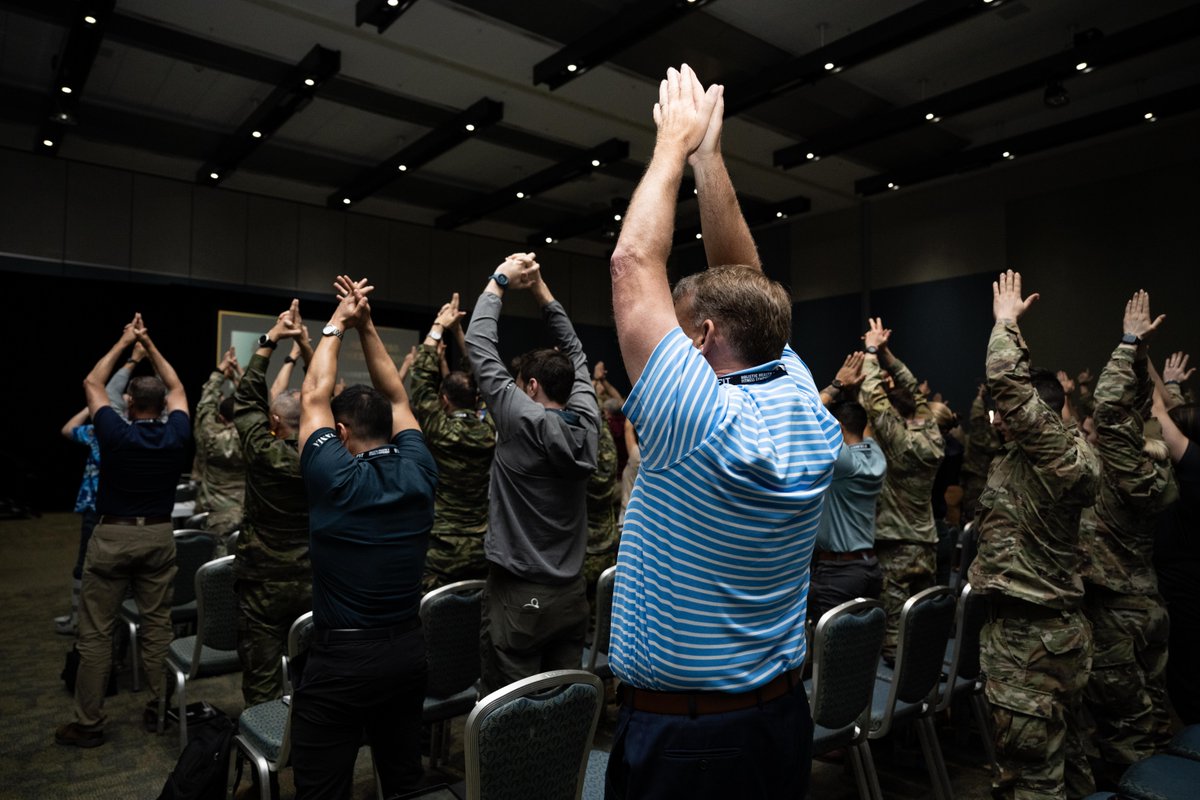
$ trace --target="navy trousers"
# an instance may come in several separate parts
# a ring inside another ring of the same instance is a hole
[[[801,800],[807,793],[811,768],[813,724],[804,685],[799,682],[791,692],[762,705],[729,713],[698,716],[651,714],[623,706],[619,714],[606,777],[605,800],[705,800]]]

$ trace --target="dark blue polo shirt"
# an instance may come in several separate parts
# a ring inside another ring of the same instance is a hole
[[[101,465],[96,500],[97,514],[115,516],[170,516],[174,507],[175,489],[181,472],[185,465],[186,447],[191,438],[191,428],[188,416],[184,411],[173,411],[164,422],[158,419],[127,421],[109,406],[98,409],[93,421],[101,455]]]
[[[376,628],[393,626],[417,616],[421,595],[421,580],[429,533],[432,526],[437,469],[419,430],[402,431],[390,443],[353,457],[330,428],[319,429],[311,435],[301,452],[301,469],[309,500],[310,553],[313,572],[313,613],[317,628]]]

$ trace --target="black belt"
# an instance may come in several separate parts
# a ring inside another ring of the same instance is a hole
[[[685,715],[693,717],[743,710],[772,701],[794,690],[802,681],[801,667],[783,673],[758,689],[737,693],[716,691],[702,692],[672,692],[638,689],[623,683],[617,688],[621,703],[636,710],[665,715]]]
[[[316,629],[313,634],[315,641],[322,643],[381,640],[387,639],[419,628],[421,624],[419,616],[415,616],[407,620],[390,627],[370,628]]]
[[[875,557],[875,551],[871,548],[846,552],[824,551],[816,551],[815,556],[815,560],[822,562],[826,561],[843,562],[864,561]]]
[[[170,515],[148,516],[123,516],[101,515],[97,524],[134,526],[164,524],[170,523],[172,519]]]

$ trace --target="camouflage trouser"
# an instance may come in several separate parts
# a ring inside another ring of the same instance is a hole
[[[312,580],[269,580],[261,581],[239,580],[237,584],[238,606],[238,651],[243,669],[243,680],[242,684],[245,708],[282,697],[283,691],[281,658],[287,651],[287,638],[291,626],[297,618],[312,609]]]
[[[1051,619],[997,618],[983,626],[981,634],[981,667],[986,676],[985,693],[991,704],[999,772],[993,778],[993,797],[1015,800],[1081,798],[1095,791],[1082,742],[1082,694],[1091,665],[1092,639],[1090,626],[1081,612],[1075,611]]]
[[[473,579],[486,579],[488,572],[488,563],[484,555],[484,533],[476,534],[450,535],[431,534],[425,564],[425,568],[422,580],[422,589],[424,593],[457,581]]]
[[[1092,627],[1095,646],[1091,673],[1084,694],[1091,719],[1100,762],[1105,765],[1106,782],[1116,781],[1127,766],[1162,749],[1170,741],[1170,722],[1165,702],[1165,674],[1169,628],[1168,616],[1160,598],[1113,593],[1088,586],[1085,610]]]
[[[585,557],[581,573],[586,583],[586,591],[590,614],[590,618],[594,619],[596,610],[595,602],[596,598],[597,581],[602,572],[616,563],[617,548],[615,544],[605,552],[593,553],[589,551]]]
[[[223,537],[240,528],[243,516],[243,510],[241,505],[233,508],[211,511],[202,524],[204,530],[217,534]]]
[[[876,541],[875,549],[883,575],[883,590],[880,598],[887,616],[883,656],[891,662],[895,659],[899,630],[899,617],[904,603],[912,596],[935,585],[936,559],[936,543],[919,543],[896,541]]]

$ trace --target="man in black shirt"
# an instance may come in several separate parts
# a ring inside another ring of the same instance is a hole
[[[170,609],[176,565],[171,519],[175,490],[191,436],[186,393],[175,371],[155,347],[138,313],[119,339],[83,382],[102,457],[96,504],[99,519],[88,546],[82,582],[78,646],[80,661],[75,690],[75,721],[59,728],[55,734],[56,743],[92,748],[104,743],[102,703],[111,665],[111,638],[119,606],[131,586],[142,620],[140,640],[145,674],[155,699],[164,691],[163,661],[172,636]],[[138,377],[130,382],[126,391],[128,422],[112,409],[104,387],[125,349],[137,342],[143,345],[158,377]],[[153,700],[144,720],[150,726],[157,722]]]
[[[420,779],[420,728],[426,680],[424,642],[418,614],[424,557],[433,520],[437,472],[394,365],[371,320],[367,295],[374,287],[339,276],[340,303],[324,330],[303,385],[300,427],[301,470],[308,493],[315,636],[294,700],[291,747],[298,798],[343,798],[350,789],[355,758],[365,729],[386,797],[404,791]],[[357,328],[374,388],[361,385],[349,387],[332,400],[342,336],[348,328]]]

